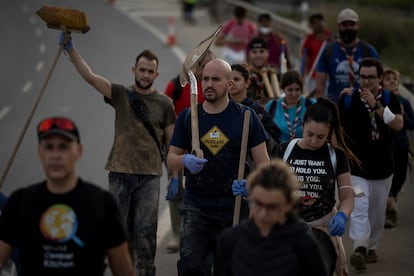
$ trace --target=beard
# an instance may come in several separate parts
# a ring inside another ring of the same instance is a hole
[[[341,39],[345,44],[349,44],[355,41],[357,37],[358,31],[356,30],[346,30],[344,31],[339,31],[339,36],[340,34]]]
[[[149,89],[153,84],[153,82],[151,82],[147,85],[145,86],[141,85],[141,84],[135,77],[135,83],[138,88],[145,90]]]
[[[216,90],[212,89],[208,89],[203,92],[204,98],[204,100],[210,103],[214,103],[221,99],[222,97]]]

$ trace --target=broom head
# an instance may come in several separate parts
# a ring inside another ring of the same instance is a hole
[[[88,26],[87,17],[85,13],[79,10],[64,8],[65,7],[48,6],[44,6],[35,13],[41,18],[41,19],[47,23],[47,27],[60,30],[74,32],[78,32],[85,33],[90,30],[90,27]]]

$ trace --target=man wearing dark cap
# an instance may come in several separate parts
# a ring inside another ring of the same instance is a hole
[[[337,18],[338,30],[339,35],[338,39],[327,45],[320,58],[317,66],[316,85],[316,97],[324,96],[328,78],[329,82],[327,93],[327,97],[338,103],[342,93],[351,93],[353,88],[358,89],[360,85],[357,77],[359,64],[363,58],[368,57],[379,59],[379,55],[373,46],[363,41],[359,40],[358,36],[359,26],[359,16],[354,10],[347,8],[339,13]]]
[[[53,117],[42,120],[37,126],[38,142],[38,154],[46,176],[46,180],[28,187],[19,189],[12,193],[0,217],[0,268],[7,262],[12,248],[16,246],[20,249],[21,265],[21,275],[103,275],[105,267],[104,260],[107,256],[113,275],[135,275],[131,259],[128,252],[127,237],[116,201],[110,193],[94,185],[84,181],[76,175],[76,164],[81,156],[83,151],[78,130],[74,122],[69,119],[61,117]]]
[[[269,93],[271,95],[275,93],[272,91],[267,91],[263,77],[266,73],[270,82],[270,67],[268,63],[269,53],[268,44],[263,38],[259,37],[255,37],[249,42],[248,47],[247,59],[248,61],[251,80],[250,84],[248,88],[248,95],[258,102],[264,106],[270,98]]]

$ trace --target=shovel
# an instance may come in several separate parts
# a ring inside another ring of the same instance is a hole
[[[204,156],[202,151],[200,147],[199,132],[198,115],[198,97],[197,80],[195,76],[194,72],[196,72],[201,62],[204,58],[208,50],[212,44],[218,36],[221,30],[221,25],[213,33],[199,44],[186,58],[183,64],[179,75],[180,77],[180,84],[184,87],[189,81],[191,89],[191,94],[190,99],[191,105],[190,109],[191,113],[192,144],[192,153],[199,158],[203,158]]]

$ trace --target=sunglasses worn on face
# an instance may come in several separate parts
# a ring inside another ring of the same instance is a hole
[[[63,118],[52,118],[50,119],[46,119],[39,124],[38,128],[38,132],[40,133],[48,131],[52,129],[60,129],[70,131],[74,131],[75,129],[73,122],[67,119]]]

